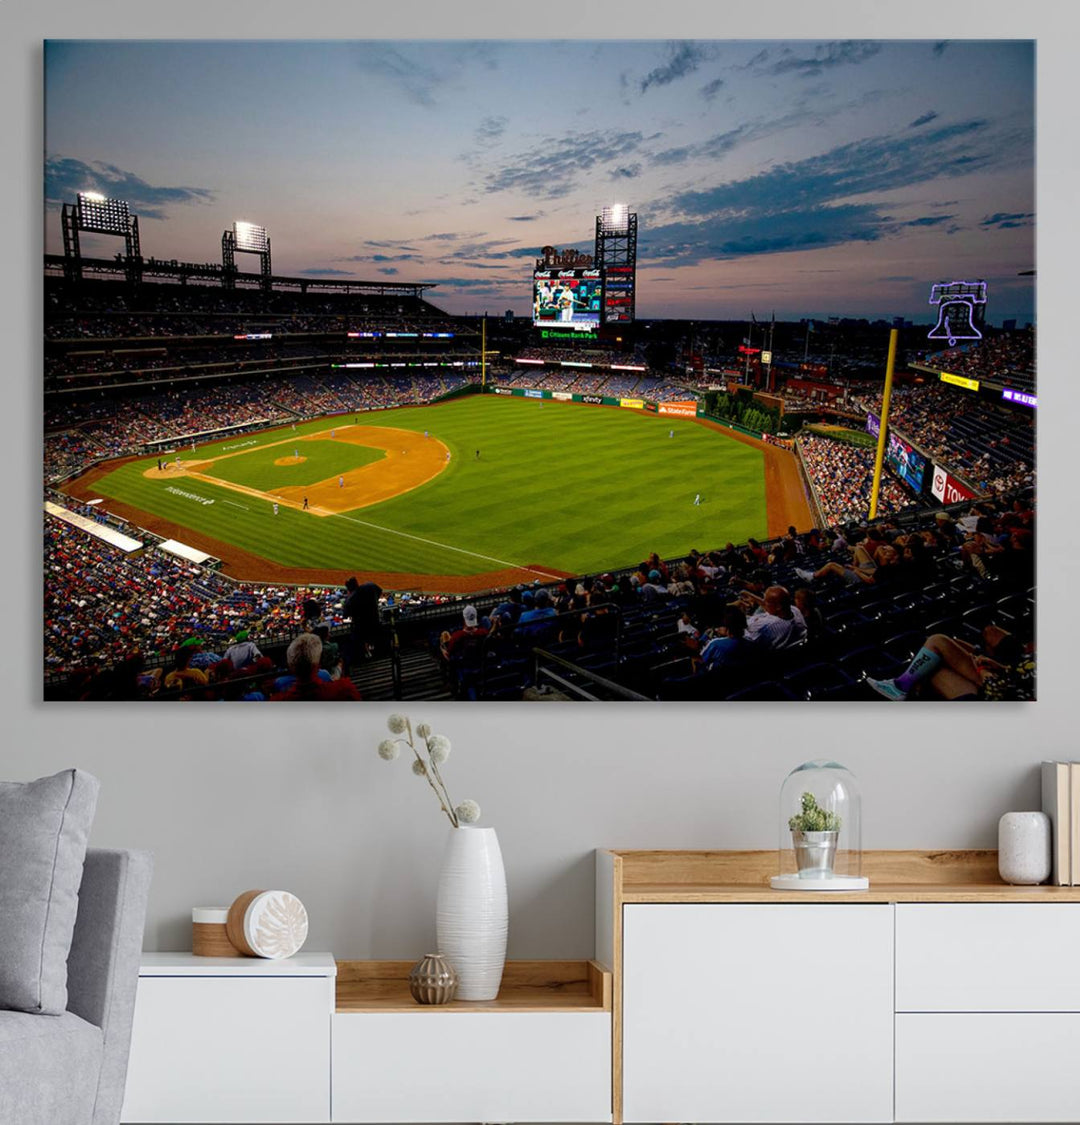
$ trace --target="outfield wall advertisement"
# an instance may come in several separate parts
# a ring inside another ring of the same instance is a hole
[[[620,398],[617,403],[622,407],[625,408],[641,410],[645,408],[645,401],[640,399]]]
[[[697,401],[671,401],[658,403],[658,412],[662,415],[671,415],[685,417],[696,417],[698,412],[698,405]]]

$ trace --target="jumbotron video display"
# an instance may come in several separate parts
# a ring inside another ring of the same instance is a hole
[[[893,473],[913,489],[917,494],[921,492],[924,482],[927,460],[912,448],[910,444],[901,439],[890,428],[887,439],[885,462]],[[866,430],[876,437],[880,431],[880,419],[874,413],[868,413],[867,418]]]
[[[533,325],[550,327],[557,325],[577,331],[593,332],[599,327],[602,302],[602,271],[594,269],[558,269],[538,270],[534,271],[533,312]]]

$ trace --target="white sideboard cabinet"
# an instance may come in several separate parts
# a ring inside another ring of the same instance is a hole
[[[189,953],[144,953],[138,983],[122,1122],[139,1123],[303,1123],[309,1125],[330,1121],[331,1072],[331,1023],[334,1007],[336,964],[330,954],[300,954],[287,960],[196,957]]]
[[[625,906],[623,917],[623,1118],[625,1122],[888,1122],[892,1120],[893,1016],[893,917],[889,905],[835,907],[830,905],[659,904]]]
[[[596,957],[614,965],[613,1125],[654,1122],[745,1123],[899,1122],[1080,1122],[1080,887],[1006,887],[997,876],[996,852],[864,852],[869,891],[845,893],[774,891],[767,883],[776,866],[775,852],[681,852],[603,851],[597,853]]]

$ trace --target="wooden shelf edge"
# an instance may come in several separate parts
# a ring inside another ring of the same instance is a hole
[[[594,961],[507,961],[498,998],[492,1001],[454,1001],[445,1005],[419,1005],[412,999],[408,986],[408,975],[414,963],[410,961],[376,961],[344,960],[338,962],[336,1013],[437,1012],[610,1012],[612,1001],[612,971]]]

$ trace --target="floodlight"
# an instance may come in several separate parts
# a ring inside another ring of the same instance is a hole
[[[629,210],[627,204],[617,203],[604,208],[602,212],[603,229],[611,231],[627,230]]]
[[[96,233],[123,235],[128,233],[130,226],[129,206],[126,201],[108,198],[98,192],[80,192],[77,197],[79,226],[83,230]]]
[[[266,228],[249,222],[241,221],[234,221],[233,228],[236,250],[262,253],[267,250],[268,238]]]

